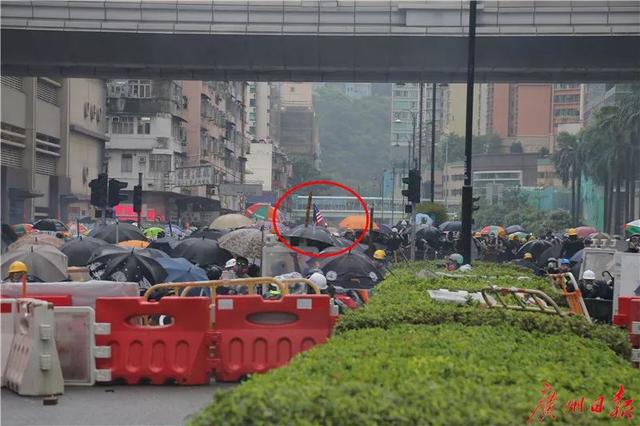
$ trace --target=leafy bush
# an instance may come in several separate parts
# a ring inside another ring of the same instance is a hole
[[[296,356],[288,367],[257,375],[230,391],[215,393],[214,402],[190,420],[193,426],[223,423],[227,425],[375,425],[379,424],[408,425],[505,425],[524,424],[539,399],[544,381],[549,383],[557,393],[558,400],[554,413],[559,424],[591,424],[609,421],[608,414],[613,407],[612,398],[620,383],[625,386],[625,399],[640,397],[640,373],[628,364],[629,345],[626,333],[616,328],[591,324],[578,317],[565,318],[537,313],[517,312],[440,303],[431,300],[426,290],[444,288],[475,291],[490,284],[509,286],[521,275],[531,279],[516,282],[519,287],[544,288],[547,282],[519,269],[474,263],[473,278],[418,278],[415,273],[425,267],[435,268],[432,262],[398,269],[375,289],[375,294],[367,306],[342,316],[330,342]],[[584,414],[566,414],[563,410],[566,401],[586,397]],[[607,398],[604,412],[598,415],[590,412],[588,407],[599,394]]]
[[[477,325],[498,326],[504,324],[509,324],[526,331],[539,331],[551,334],[571,333],[578,336],[602,341],[615,352],[626,357],[631,353],[627,335],[624,330],[609,326],[590,324],[581,317],[562,317],[538,313],[510,311],[470,306],[464,306],[432,301],[427,291],[431,289],[447,288],[451,290],[477,291],[491,283],[501,286],[512,287],[513,283],[506,276],[490,279],[418,279],[411,270],[394,271],[395,276],[388,278],[375,288],[375,295],[365,308],[349,312],[340,318],[335,333],[339,333],[349,330],[375,327],[388,328],[404,323],[430,325],[448,323],[457,323],[473,326]],[[531,280],[517,281],[517,287],[541,289],[551,295],[549,284],[544,280],[534,276]],[[562,298],[556,294],[555,298]]]
[[[539,399],[543,383],[548,382],[557,393],[558,401],[553,412],[559,424],[591,424],[610,421],[608,414],[613,408],[612,398],[619,384],[625,385],[625,398],[637,398],[640,392],[640,375],[623,360],[607,349],[602,343],[572,335],[531,333],[512,327],[467,327],[457,323],[435,326],[400,325],[387,329],[352,330],[332,338],[329,343],[297,356],[288,367],[252,377],[249,381],[229,392],[216,392],[212,404],[190,421],[192,425],[224,424],[229,425],[461,425],[507,425],[524,424]],[[585,396],[585,414],[565,414],[563,410],[565,402]],[[589,404],[602,393],[606,398],[605,411],[599,415],[589,412]]]

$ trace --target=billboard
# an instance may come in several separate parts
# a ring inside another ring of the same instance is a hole
[[[209,185],[215,185],[215,174],[212,165],[204,165],[202,166],[176,168],[174,175],[174,186],[187,187]]]

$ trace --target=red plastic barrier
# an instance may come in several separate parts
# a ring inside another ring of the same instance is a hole
[[[264,371],[287,364],[293,356],[318,344],[324,343],[330,335],[335,319],[330,312],[330,298],[326,295],[288,295],[279,300],[265,300],[260,296],[217,296],[216,301],[216,331],[215,335],[216,353],[215,378],[219,381],[236,381],[248,374]]]
[[[210,383],[210,377],[207,357],[210,338],[207,333],[210,321],[209,297],[164,297],[158,302],[148,302],[139,297],[114,297],[112,298],[98,298],[96,302],[96,323],[111,323],[111,334],[104,336],[96,336],[97,346],[111,346],[111,359],[96,359],[97,369],[111,369],[112,382],[123,381],[129,384],[147,383],[156,384],[174,383],[193,385]],[[172,324],[164,326],[146,326],[141,324],[140,316],[157,316],[164,315],[172,318]]]
[[[72,297],[70,294],[58,295],[31,294],[27,294],[27,297],[45,301],[51,303],[55,306],[72,306]]]
[[[613,323],[618,326],[627,328],[631,326],[632,319],[631,315],[632,311],[632,301],[636,300],[640,301],[640,297],[624,296],[620,296],[618,299],[618,314],[615,314],[613,318]]]
[[[630,306],[629,314],[630,318],[629,325],[629,331],[631,334],[631,322],[640,322],[640,297],[636,297],[631,301]],[[631,335],[630,333],[630,338],[632,347],[636,348],[640,348],[640,335]]]
[[[53,304],[55,306],[72,306],[72,297],[70,294],[58,295],[34,294],[27,294],[27,298],[31,298],[46,301]],[[0,296],[1,299],[5,296]]]

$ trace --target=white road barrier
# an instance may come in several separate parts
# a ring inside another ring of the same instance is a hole
[[[53,305],[47,302],[33,299],[18,299],[14,316],[15,326],[15,332],[8,357],[5,374],[5,385],[12,390],[20,395],[31,396],[45,396],[63,394],[64,386],[62,371],[55,343],[55,322]]]
[[[102,370],[96,369],[96,358],[111,358],[111,348],[107,346],[95,346],[95,335],[110,335],[110,323],[95,324],[95,311],[89,307],[73,306],[71,307],[54,307],[56,328],[55,333],[55,341],[60,361],[65,385],[92,385],[97,381],[111,381],[111,370]]]
[[[1,353],[0,376],[0,385],[5,386],[5,376],[6,366],[15,333],[15,316],[17,303],[16,299],[0,299],[1,305],[1,317],[0,321],[1,329]]]

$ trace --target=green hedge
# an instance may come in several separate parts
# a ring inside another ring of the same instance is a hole
[[[637,398],[640,393],[640,374],[600,342],[571,335],[531,333],[510,326],[488,327],[470,327],[457,324],[445,324],[437,326],[400,325],[387,329],[352,330],[338,335],[328,343],[296,357],[289,367],[256,376],[232,391],[216,393],[213,403],[191,421],[192,425],[513,425],[524,424],[540,397],[543,382],[548,382],[559,393],[555,413],[558,424],[591,424],[609,421],[607,414],[613,407],[611,399],[621,383],[626,387],[626,398]],[[587,413],[563,415],[563,403],[581,396],[587,397]],[[589,412],[588,404],[601,393],[606,397],[605,413],[596,415]]]
[[[375,295],[365,308],[349,312],[342,316],[336,328],[336,333],[357,329],[376,327],[387,328],[404,323],[432,325],[446,323],[458,323],[466,325],[480,325],[495,326],[507,324],[529,331],[539,331],[547,333],[572,333],[582,337],[600,340],[621,356],[629,357],[630,349],[627,333],[622,329],[610,326],[590,324],[581,317],[562,317],[538,313],[520,312],[452,304],[432,301],[428,293],[429,289],[447,288],[453,290],[475,291],[488,285],[481,280],[461,279],[418,279],[412,271],[402,270],[395,273],[394,277],[387,279],[375,289]],[[547,282],[540,279],[527,281],[518,281],[518,287],[541,289],[552,295]],[[497,285],[511,286],[507,282]]]
[[[464,425],[477,424],[508,425],[523,424],[539,398],[543,380],[548,381],[558,393],[557,423],[588,424],[608,420],[606,413],[599,416],[587,412],[582,415],[563,416],[561,404],[570,398],[607,396],[610,411],[611,398],[621,383],[627,388],[627,398],[640,398],[640,373],[625,359],[630,352],[626,332],[613,327],[589,324],[580,317],[564,318],[544,314],[508,311],[435,302],[430,299],[427,290],[444,288],[474,291],[492,284],[512,287],[518,276],[525,275],[531,279],[516,282],[518,287],[549,289],[547,283],[522,270],[479,264],[472,272],[477,277],[460,279],[438,278],[417,278],[415,273],[427,266],[433,270],[434,263],[423,264],[398,269],[375,289],[375,293],[367,307],[343,315],[330,342],[297,356],[289,366],[253,377],[231,391],[216,393],[212,404],[191,420],[192,425],[226,424],[231,425],[346,425],[403,424]]]

